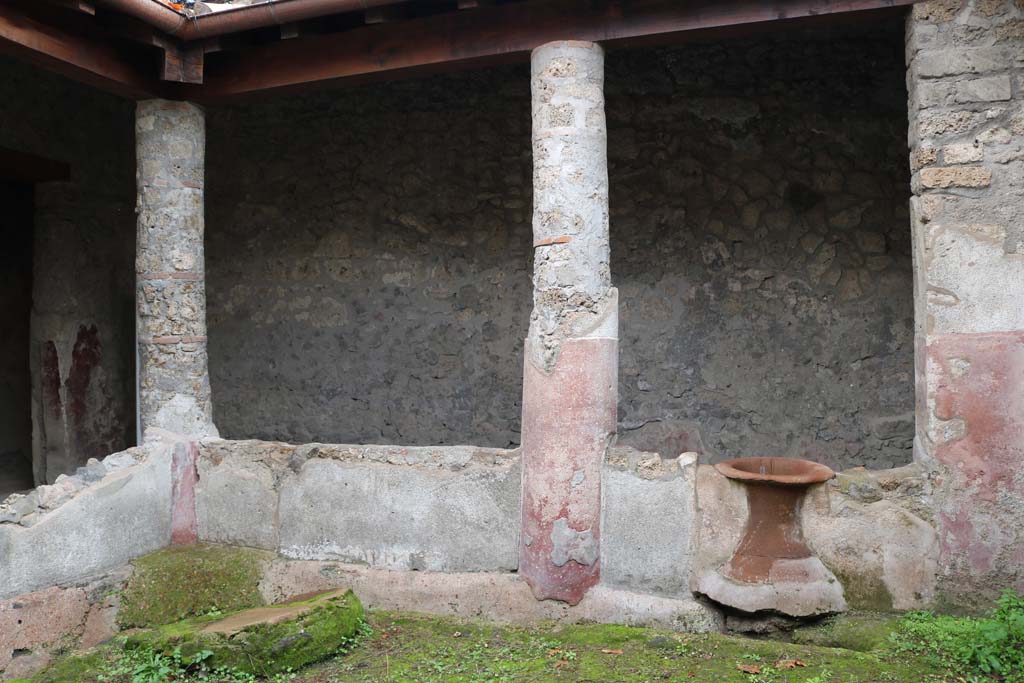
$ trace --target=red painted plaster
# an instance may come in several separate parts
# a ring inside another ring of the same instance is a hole
[[[69,407],[73,421],[78,425],[82,424],[87,416],[88,408],[88,393],[93,370],[99,366],[101,358],[101,343],[96,325],[89,326],[81,325],[78,330],[72,353],[72,364],[66,383]]]
[[[59,358],[56,347],[53,341],[48,341],[43,344],[40,361],[41,367],[40,371],[42,399],[43,408],[49,412],[51,417],[58,420],[62,418],[63,410],[61,395],[60,391],[61,385]]]
[[[589,588],[598,582],[600,571],[601,468],[607,447],[616,430],[617,390],[617,341],[612,338],[567,340],[563,343],[554,369],[549,372],[534,366],[527,355],[524,372],[523,423],[523,519],[519,570],[538,599],[555,599],[577,605]],[[565,519],[574,532],[590,532],[593,540],[594,564],[583,564],[572,558],[559,567],[552,559],[554,526],[559,519]]]
[[[178,443],[174,450],[172,464],[172,545],[189,545],[198,542],[198,529],[195,502],[195,487],[198,480],[197,465],[198,451],[197,442]]]
[[[1013,586],[1024,590],[1024,571],[1018,559],[1024,556],[1024,332],[944,335],[929,340],[928,354],[933,405],[932,420],[963,420],[963,435],[933,447],[933,456],[947,469],[938,493],[941,569],[950,591],[965,593],[979,589],[986,595]]]

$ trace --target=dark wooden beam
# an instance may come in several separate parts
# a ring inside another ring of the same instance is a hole
[[[63,8],[95,16],[96,12],[95,7],[91,2],[87,2],[84,0],[45,0],[50,3]]]
[[[912,5],[912,0],[699,0],[534,0],[358,28],[331,35],[312,35],[298,39],[256,46],[235,54],[223,53],[207,62],[205,86],[192,96],[212,101],[277,90],[294,89],[342,81],[354,82],[524,59],[533,48],[553,40],[570,39],[596,41],[610,46],[665,43],[699,32],[768,24]]]
[[[382,6],[369,8],[364,11],[364,19],[366,24],[379,24],[397,21],[405,17],[405,8],[401,5],[392,5],[388,6]]]
[[[0,51],[97,87],[133,99],[138,99],[156,96],[159,90],[158,81],[148,74],[148,64],[140,64],[128,57],[113,46],[101,41],[42,22],[11,6],[0,4]]]
[[[70,179],[70,166],[66,163],[52,160],[5,147],[0,147],[0,179],[32,183],[50,181],[66,181]]]

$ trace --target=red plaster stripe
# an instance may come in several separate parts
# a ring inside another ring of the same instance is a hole
[[[198,452],[197,442],[178,442],[174,447],[172,463],[172,511],[171,542],[175,545],[190,545],[198,542],[198,528],[195,501],[195,486],[198,480],[197,466]]]
[[[562,236],[543,239],[534,242],[534,248],[558,244],[565,244],[571,242],[572,238],[571,236],[564,235]]]

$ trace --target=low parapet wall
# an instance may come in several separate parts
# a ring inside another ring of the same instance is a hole
[[[173,445],[163,442],[155,442],[145,447],[114,454],[101,461],[93,460],[73,476],[62,475],[53,485],[41,486],[27,494],[14,494],[0,504],[0,599],[54,586],[64,586],[109,572],[139,556],[166,546],[170,542],[172,486],[171,467]]]
[[[269,549],[291,559],[341,561],[390,570],[469,571],[513,571],[517,568],[521,477],[519,458],[515,451],[466,447],[418,448],[308,444],[300,446],[254,441],[211,440],[200,443],[196,503],[200,540]]]
[[[324,588],[352,587],[368,605],[524,622],[541,619],[586,620],[656,625],[681,630],[721,629],[722,612],[693,594],[694,577],[725,562],[747,523],[743,489],[688,453],[672,459],[628,448],[611,448],[602,469],[601,581],[578,606],[534,599],[518,573],[521,467],[518,451],[465,446],[425,448],[282,443],[210,439],[195,443],[165,439],[91,463],[75,475],[0,504],[0,626],[25,622],[0,634],[0,680],[31,669],[34,659],[11,659],[15,650],[45,654],[67,642],[84,643],[112,630],[119,574],[134,558],[182,540],[270,550],[259,588],[268,602]],[[886,471],[853,470],[810,490],[802,512],[807,542],[842,582],[851,607],[891,610],[927,608],[936,601],[938,541],[932,520],[933,473],[918,465]]]
[[[376,569],[451,572],[514,572],[518,567],[521,477],[519,451],[466,446],[417,448],[315,444],[297,445],[270,442],[213,439],[200,442],[196,494],[199,540],[273,550],[290,559],[354,563]],[[601,554],[602,582],[615,588],[690,599],[688,585],[693,553],[696,463],[692,454],[669,460],[631,449],[613,449],[603,471],[603,540]]]

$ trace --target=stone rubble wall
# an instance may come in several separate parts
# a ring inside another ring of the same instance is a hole
[[[605,63],[610,205],[610,277],[620,294],[619,442],[665,455],[698,450],[705,463],[740,455],[800,455],[835,467],[888,467],[910,463],[913,434],[913,311],[902,21],[889,26],[818,34],[793,33],[724,44],[608,52]],[[530,72],[523,66],[209,108],[207,171],[207,289],[211,371],[216,422],[225,438],[255,438],[293,442],[518,445],[520,437],[523,342],[531,313],[532,229]]]
[[[137,337],[139,353],[139,411],[142,433],[154,428],[197,437],[218,435],[213,425],[208,366],[204,250],[205,114],[198,106],[189,103],[153,100],[138,102],[136,118],[137,198],[137,252],[136,265]]]
[[[936,524],[940,545],[938,597],[945,607],[977,611],[1009,587],[1024,592],[1024,354],[1024,150],[1024,4],[1019,0],[943,0],[916,4],[907,24],[906,56],[908,66],[913,222],[917,300],[917,459],[940,471],[934,492]]]

